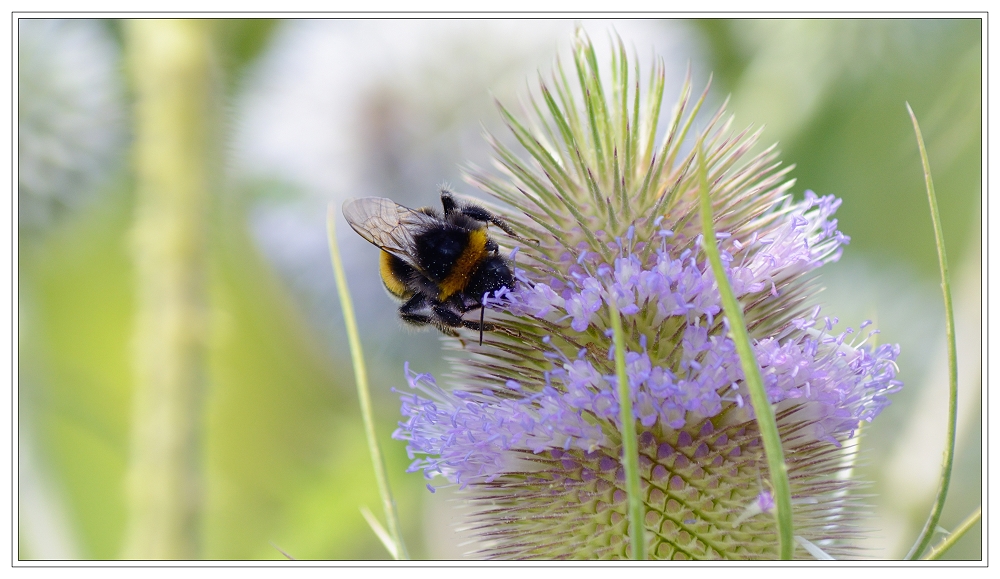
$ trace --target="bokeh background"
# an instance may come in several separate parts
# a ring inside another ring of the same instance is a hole
[[[821,269],[823,310],[852,328],[871,318],[881,330],[878,341],[900,343],[899,376],[906,387],[864,432],[860,476],[871,482],[871,558],[900,558],[915,537],[932,501],[943,443],[946,397],[944,322],[933,236],[917,149],[904,103],[909,101],[921,122],[934,175],[952,272],[957,316],[961,397],[956,470],[941,526],[951,529],[982,502],[981,380],[982,32],[981,20],[766,20],[594,21],[546,20],[207,20],[179,24],[197,43],[152,42],[158,26],[179,23],[20,19],[17,24],[18,86],[18,448],[18,558],[23,559],[106,559],[153,556],[134,549],[141,516],[127,478],[151,428],[135,394],[149,363],[147,316],[169,306],[150,299],[149,235],[182,235],[159,229],[144,179],[159,170],[168,176],[203,170],[206,184],[187,215],[193,220],[186,258],[197,277],[192,296],[200,339],[190,355],[197,383],[182,418],[193,425],[190,470],[196,482],[180,558],[217,559],[336,559],[388,558],[358,507],[382,514],[365,442],[326,242],[326,205],[357,196],[386,196],[410,207],[436,203],[439,184],[475,194],[462,180],[461,166],[490,163],[482,132],[504,133],[493,99],[513,105],[570,45],[575,26],[582,26],[601,48],[615,32],[648,68],[654,55],[665,60],[670,104],[689,65],[696,87],[712,79],[710,106],[729,98],[737,126],[764,125],[763,143],[778,142],[785,162],[795,164],[796,196],[807,190],[841,196],[840,229],[853,238],[841,261]],[[339,235],[371,375],[378,428],[410,553],[417,558],[461,558],[463,550],[453,492],[429,493],[419,474],[406,474],[405,444],[393,440],[404,360],[420,371],[447,373],[437,334],[402,329],[376,275],[376,251],[340,222]],[[201,107],[188,116],[204,151],[179,165],[143,152],[142,87],[171,53],[201,52],[202,74],[172,80]],[[951,559],[981,559],[979,524],[952,550]]]

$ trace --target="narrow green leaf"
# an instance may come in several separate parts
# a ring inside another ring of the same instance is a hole
[[[407,551],[401,534],[395,502],[391,494],[384,461],[376,436],[366,368],[352,303],[337,242],[335,229],[336,212],[332,203],[328,208],[327,223],[328,241],[338,294],[347,332],[358,396],[370,454],[375,472],[376,481],[383,505],[384,513],[395,548],[390,550],[396,559],[408,559]]]
[[[625,472],[631,554],[633,560],[647,560],[644,519],[645,515],[641,492],[638,461],[638,440],[631,400],[630,386],[626,370],[625,353],[626,343],[619,312],[613,300],[608,299],[610,321],[612,325],[615,365],[620,412],[619,417],[623,448],[623,468]]]
[[[382,544],[394,559],[399,560],[400,558],[396,550],[396,546],[392,538],[375,516],[366,506],[362,505],[359,509],[362,515],[370,527]]]
[[[922,560],[938,560],[952,547],[956,544],[958,540],[968,532],[982,517],[982,507],[980,506],[971,514],[952,532],[936,546],[927,553]]]
[[[696,147],[698,163],[697,168],[701,205],[701,213],[704,248],[712,268],[726,317],[729,321],[730,331],[740,358],[746,384],[748,388],[761,437],[763,441],[776,507],[776,518],[779,532],[780,558],[787,561],[793,557],[794,544],[791,505],[791,494],[787,470],[773,408],[767,398],[758,364],[750,342],[742,307],[735,298],[720,257],[713,225],[712,210],[703,143],[699,138]]]
[[[946,442],[937,497],[922,530],[904,559],[910,560],[918,559],[926,549],[930,542],[943,510],[949,488],[953,465],[955,444],[957,413],[957,355],[955,326],[949,273],[939,211],[926,150],[917,119],[910,106],[907,102],[906,106],[913,124],[925,177],[925,182],[935,236],[945,309],[948,351],[949,388],[948,421],[946,436]]]

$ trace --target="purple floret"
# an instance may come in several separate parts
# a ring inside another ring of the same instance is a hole
[[[675,354],[663,360],[652,360],[643,337],[640,351],[626,351],[626,370],[636,419],[643,428],[679,429],[719,415],[724,408],[736,406],[752,417],[740,361],[733,341],[719,330],[720,298],[709,265],[690,247],[671,245],[683,242],[682,236],[659,234],[650,242],[660,249],[638,256],[630,230],[626,240],[609,244],[618,254],[611,264],[600,262],[597,253],[582,249],[576,258],[566,254],[567,277],[535,282],[518,270],[519,287],[491,305],[518,317],[542,319],[578,333],[592,332],[606,303],[615,303],[627,326],[657,327],[668,322],[681,329]],[[429,478],[439,474],[460,485],[489,480],[517,468],[517,450],[537,453],[552,449],[594,451],[620,426],[617,381],[610,362],[599,369],[583,350],[572,360],[545,340],[552,365],[544,374],[546,386],[535,392],[509,386],[503,397],[488,389],[443,391],[430,375],[405,372],[413,392],[402,395],[404,418],[393,437],[407,441],[413,471],[421,470]],[[834,443],[854,432],[860,421],[871,421],[889,403],[885,395],[902,387],[895,378],[898,347],[886,344],[875,348],[846,341],[852,330],[831,334],[836,319],[820,319],[818,307],[810,316],[788,322],[779,336],[761,338],[753,345],[771,404],[798,403],[813,420],[811,436]],[[780,299],[778,288],[790,280],[838,257],[848,238],[837,231],[833,214],[841,202],[832,196],[818,197],[809,190],[803,202],[782,205],[765,228],[742,242],[727,234],[720,234],[725,266],[736,295]]]

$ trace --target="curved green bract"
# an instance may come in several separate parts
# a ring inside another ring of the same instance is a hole
[[[949,273],[939,211],[930,170],[929,162],[921,132],[915,115],[907,102],[906,106],[914,127],[924,173],[932,221],[934,229],[945,309],[948,350],[949,392],[949,409],[946,442],[938,493],[934,504],[921,532],[905,558],[909,560],[918,559],[928,547],[941,516],[949,488],[954,459],[957,413],[957,354],[954,317]]]
[[[707,164],[703,149],[703,143],[700,138],[697,144],[697,165],[704,248],[711,265],[719,291],[723,307],[738,354],[765,450],[776,507],[776,515],[779,531],[780,559],[791,560],[794,547],[790,485],[774,411],[767,398],[758,363],[751,347],[742,308],[736,299],[728,280],[721,260],[714,230],[711,202],[707,177]]]
[[[608,300],[613,336],[615,363],[619,399],[622,442],[624,450],[623,467],[626,477],[626,485],[630,539],[632,560],[647,560],[644,522],[644,508],[641,493],[638,462],[638,441],[634,415],[632,410],[630,386],[626,370],[625,353],[626,345],[620,315],[613,300]]]
[[[924,556],[922,560],[937,560],[941,558],[945,552],[955,545],[961,537],[963,537],[982,517],[982,507],[979,506],[976,511],[971,514],[950,534],[935,547]]]

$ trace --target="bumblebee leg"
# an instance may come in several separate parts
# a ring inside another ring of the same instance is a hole
[[[438,320],[432,322],[438,329],[447,334],[457,337],[458,335],[452,328],[463,327],[480,333],[481,337],[483,332],[501,332],[511,337],[519,338],[523,335],[519,330],[483,321],[467,320],[463,319],[460,314],[444,305],[435,305],[431,308]],[[463,310],[468,311],[482,306],[474,306]]]
[[[458,333],[441,320],[439,315],[431,315],[418,312],[428,306],[428,300],[423,294],[416,294],[399,308],[398,312],[403,322],[416,327],[420,327],[429,325],[433,326],[445,334],[452,337],[458,337]],[[438,313],[433,309],[439,306],[434,306],[431,313],[436,314]]]
[[[492,324],[488,323],[481,324],[477,321],[463,319],[461,315],[453,309],[441,304],[432,305],[432,310],[440,322],[446,326],[454,328],[462,327],[477,331],[483,330],[486,331],[492,331],[496,328]]]
[[[426,325],[433,325],[434,321],[430,316],[422,314],[404,313],[400,311],[400,318],[407,324],[419,327]]]
[[[530,241],[538,245],[538,240],[530,240],[523,237],[518,234],[501,218],[495,215],[486,209],[477,205],[471,204],[460,205],[455,199],[452,193],[446,188],[441,188],[441,195],[442,205],[446,216],[456,211],[474,220],[484,223],[490,223],[497,226],[513,238],[523,241]]]
[[[440,328],[439,324],[435,318],[426,314],[418,313],[418,311],[426,307],[427,301],[426,297],[421,294],[416,294],[401,306],[398,310],[399,315],[403,322],[416,327],[428,325],[433,325]]]
[[[457,207],[457,203],[454,198],[452,192],[448,189],[442,186],[441,191],[441,200],[445,216],[449,215],[455,211]]]
[[[419,310],[424,308],[427,304],[427,299],[424,295],[417,293],[404,303],[398,310],[401,316],[404,315],[413,315]]]
[[[429,325],[433,326],[446,335],[453,337],[459,337],[458,332],[444,324],[438,319],[429,315],[424,314],[406,313],[400,312],[401,319],[406,323],[413,326],[420,327]]]

